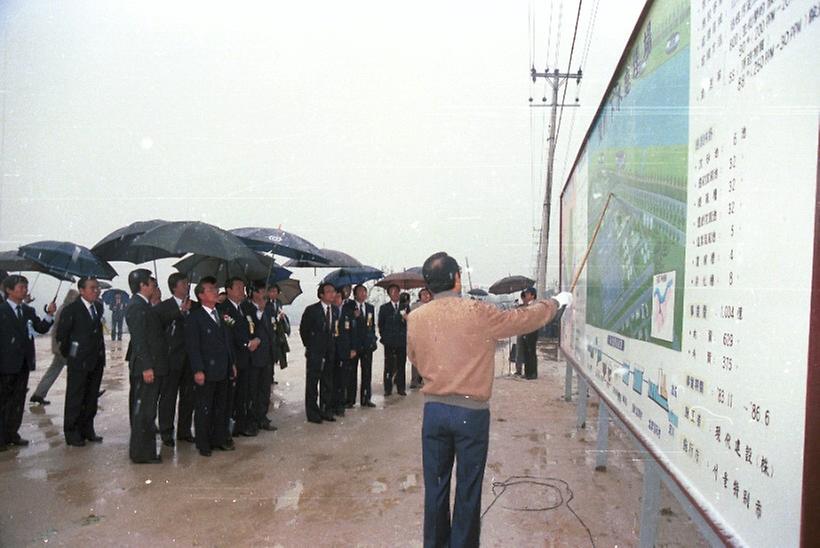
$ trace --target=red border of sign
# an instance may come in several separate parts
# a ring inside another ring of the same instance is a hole
[[[808,547],[820,537],[820,520],[803,519],[820,508],[820,468],[813,465],[820,462],[820,236],[820,164],[820,127],[818,127],[818,164],[816,178],[816,196],[813,265],[811,293],[810,324],[808,346],[808,360],[802,494],[800,524],[800,546]],[[737,544],[739,539],[727,529],[728,524],[716,522],[713,514],[705,510],[673,472],[652,444],[647,441],[642,433],[635,429],[609,396],[598,391],[591,379],[575,360],[561,347],[559,339],[559,347],[565,358],[599,396],[606,401],[608,406],[672,479],[721,540],[727,544]],[[599,105],[585,134],[560,194],[559,229],[559,262],[563,264],[563,199],[589,138],[617,80],[620,70],[626,62],[628,49],[634,42],[655,0],[647,0],[632,31]],[[562,277],[563,269],[559,265],[559,285],[563,290]]]

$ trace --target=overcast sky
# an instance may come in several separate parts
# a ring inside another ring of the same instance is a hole
[[[543,196],[543,120],[549,109],[529,109],[527,99],[532,93],[539,102],[545,85],[532,86],[528,74],[531,58],[539,70],[558,59],[565,70],[578,3],[574,1],[437,2],[199,2],[6,0],[2,4],[2,148],[0,158],[0,250],[43,239],[71,240],[90,247],[108,232],[133,221],[153,218],[203,220],[223,227],[280,226],[321,246],[342,250],[369,264],[397,269],[418,265],[433,251],[446,250],[463,262],[469,256],[474,284],[486,286],[505,274],[534,274],[535,237]],[[556,196],[641,8],[644,0],[585,1],[583,7],[572,70],[580,64],[593,11],[598,10],[580,90],[581,108],[564,114],[556,161]],[[566,99],[574,101],[576,85],[571,83]],[[130,265],[116,264],[123,274]]]

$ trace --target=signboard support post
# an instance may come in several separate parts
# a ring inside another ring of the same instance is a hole
[[[566,363],[565,378],[565,388],[564,399],[567,403],[571,401],[572,391],[573,371],[572,366],[568,363]]]
[[[644,459],[644,470],[640,522],[639,546],[642,548],[651,548],[655,546],[660,512],[660,490],[661,480],[660,471],[658,465],[653,458]]]
[[[585,428],[586,424],[587,412],[588,388],[588,384],[586,379],[579,375],[578,388],[577,416],[576,427],[580,429]]]
[[[609,415],[608,408],[604,401],[599,399],[598,428],[596,443],[596,471],[606,471],[607,463],[608,440],[609,420]]]

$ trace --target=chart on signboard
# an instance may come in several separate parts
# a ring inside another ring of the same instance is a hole
[[[819,76],[805,65],[820,49],[820,5],[810,1],[747,0],[743,2],[658,0],[648,3],[584,141],[563,192],[561,206],[561,284],[566,291],[578,274],[573,305],[562,318],[561,350],[660,459],[712,523],[719,524],[727,537],[743,545],[795,545],[799,540],[805,421],[807,361],[817,179]]]

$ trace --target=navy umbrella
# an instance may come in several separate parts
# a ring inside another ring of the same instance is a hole
[[[382,278],[384,274],[380,269],[368,266],[358,266],[356,267],[348,267],[335,270],[326,275],[322,281],[324,283],[331,283],[336,287],[342,287],[348,285],[354,285],[363,283],[366,281]]]
[[[158,247],[146,246],[136,246],[132,245],[136,239],[152,229],[168,224],[168,221],[155,219],[153,220],[135,222],[112,232],[99,241],[91,250],[97,256],[107,261],[123,261],[138,264],[170,257],[181,257],[185,253],[172,253]]]
[[[325,263],[321,263],[317,261],[302,259],[293,259],[284,263],[284,267],[312,267],[316,268],[329,267],[360,267],[364,266],[363,264],[348,254],[335,250],[322,248],[319,253],[330,262]]]
[[[489,295],[489,294],[486,290],[479,288],[473,288],[475,289],[470,289],[467,293],[470,295],[480,297],[485,297]]]
[[[18,254],[33,261],[52,272],[67,276],[71,275],[83,277],[92,277],[109,280],[117,276],[117,272],[109,264],[92,253],[88,248],[71,242],[57,241],[41,241],[19,247]]]
[[[250,248],[258,252],[272,253],[298,260],[312,261],[325,265],[330,262],[321,253],[318,247],[301,237],[277,228],[245,227],[228,231],[237,237]]]
[[[73,282],[75,277],[54,271],[32,260],[19,255],[17,250],[6,251],[0,252],[0,269],[10,272],[34,272],[47,274],[61,281],[66,281]]]
[[[117,295],[120,295],[122,302],[127,305],[130,301],[130,297],[128,293],[124,290],[115,288],[107,290],[101,295],[101,299],[106,305],[111,306],[114,302]]]

